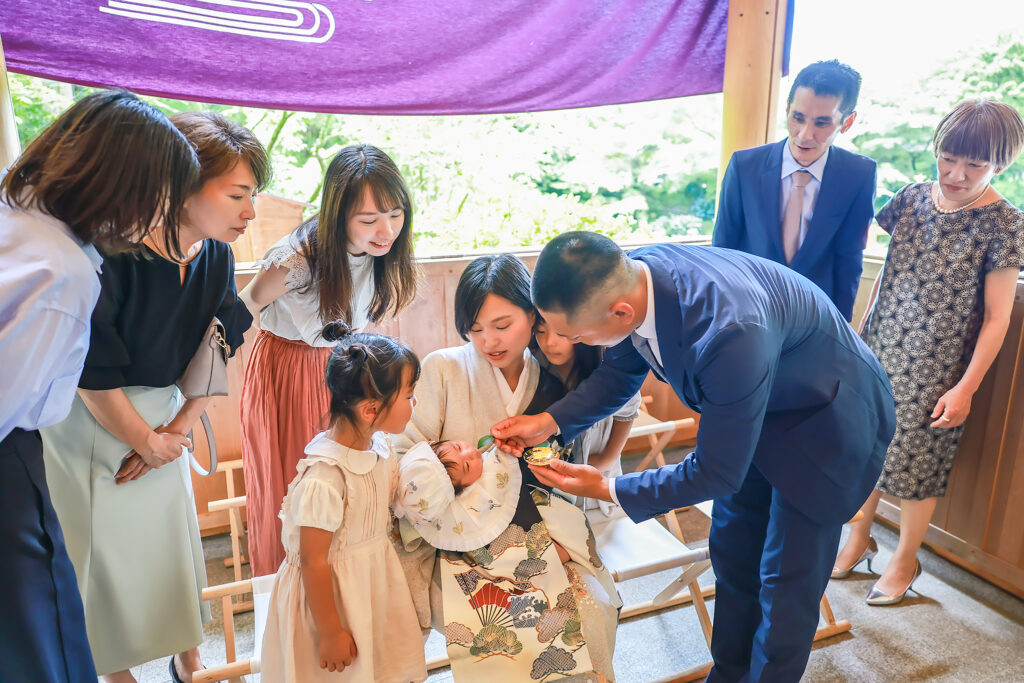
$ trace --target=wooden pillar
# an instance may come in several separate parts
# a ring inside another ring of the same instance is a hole
[[[3,55],[2,39],[0,39],[0,169],[8,168],[20,154],[20,145],[8,81],[5,61]]]
[[[785,37],[787,0],[730,0],[729,9],[723,89],[723,118],[721,159],[718,177],[719,186],[731,155],[734,151],[764,144],[772,140],[775,134],[775,119]]]

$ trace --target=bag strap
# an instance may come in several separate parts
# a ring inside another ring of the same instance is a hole
[[[189,455],[190,463],[194,471],[200,476],[207,477],[216,472],[218,466],[217,449],[211,423],[205,411],[200,416],[200,420],[206,434],[210,457],[210,465],[208,470],[202,467],[194,455],[194,442],[193,449],[189,449]]]

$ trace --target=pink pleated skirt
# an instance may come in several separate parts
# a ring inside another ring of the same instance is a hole
[[[315,435],[328,427],[330,395],[323,379],[331,348],[312,347],[300,341],[287,340],[262,330],[258,334],[246,369],[241,400],[242,453],[244,470],[250,559],[253,576],[276,573],[285,556],[281,536],[281,521],[278,516],[287,487],[296,474],[296,465],[304,456],[304,448]]]

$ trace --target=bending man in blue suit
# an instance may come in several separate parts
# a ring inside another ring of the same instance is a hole
[[[550,329],[573,341],[609,346],[600,367],[574,391],[539,415],[515,417],[497,424],[492,431],[502,447],[512,452],[557,433],[565,442],[625,404],[652,369],[687,405],[702,414],[696,449],[677,465],[606,479],[595,468],[559,462],[533,469],[539,479],[569,493],[618,502],[632,519],[641,521],[673,509],[715,499],[709,545],[717,579],[710,681],[797,681],[805,668],[818,619],[818,606],[834,563],[842,524],[851,518],[875,486],[896,421],[890,384],[879,362],[817,287],[785,267],[737,252],[700,247],[661,245],[624,253],[611,240],[590,232],[569,232],[554,238],[540,254],[533,278],[532,297]]]
[[[856,105],[861,79],[855,70],[834,60],[808,65],[795,77],[787,103],[787,124],[789,136],[786,140],[734,153],[724,174],[712,245],[739,250],[784,264],[806,276],[826,293],[847,320],[851,320],[862,269],[862,256],[873,215],[876,183],[875,161],[831,145],[839,134],[848,131],[856,119]]]

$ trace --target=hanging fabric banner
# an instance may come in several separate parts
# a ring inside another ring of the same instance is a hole
[[[513,112],[593,106],[718,92],[722,88],[728,0],[332,0],[3,0],[0,29],[10,71],[86,85],[123,87],[141,93],[191,100],[294,110],[372,114],[455,114]]]

